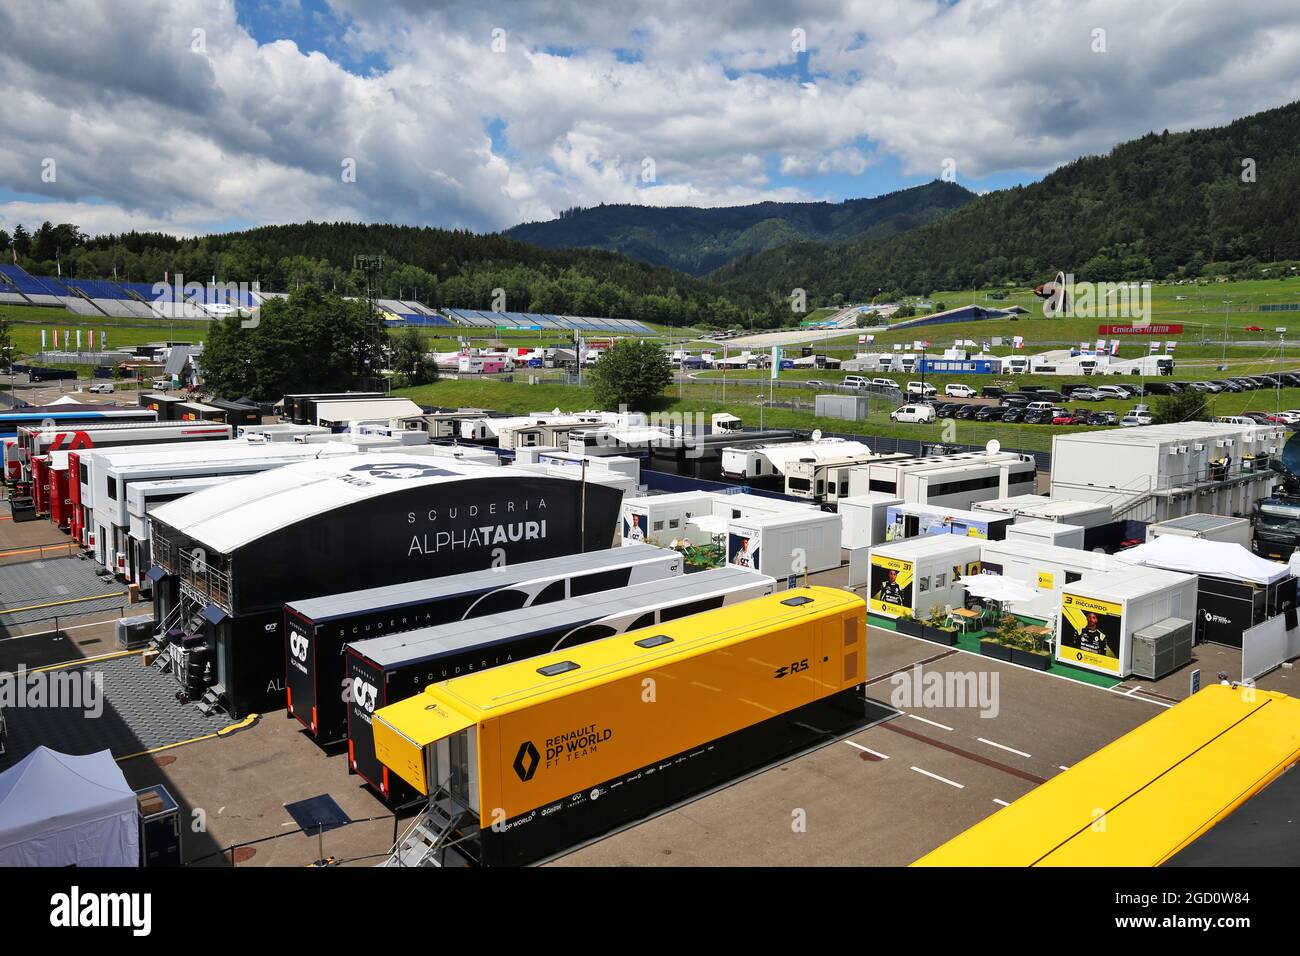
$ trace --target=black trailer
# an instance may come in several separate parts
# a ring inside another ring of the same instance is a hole
[[[261,425],[263,418],[263,411],[256,405],[213,398],[208,401],[208,405],[220,412],[222,417],[212,419],[236,426]]]
[[[371,720],[376,709],[418,694],[426,685],[499,665],[726,606],[775,592],[775,579],[747,569],[728,567],[578,597],[537,608],[526,608],[348,644],[346,658],[349,766],[391,803],[399,805],[414,797],[416,791],[382,765],[376,754]]]
[[[647,545],[632,545],[496,568],[291,602],[284,609],[284,656],[288,709],[322,745],[347,739],[347,716],[341,693],[344,683],[344,645],[390,634],[555,602],[592,593],[673,577],[683,572],[682,556],[676,552]]]
[[[807,441],[807,436],[791,430],[769,430],[749,432],[727,431],[700,435],[687,434],[662,440],[651,445],[649,455],[649,469],[699,479],[721,481],[724,477],[722,471],[722,450],[727,447],[745,447],[758,444],[776,444],[795,441]]]
[[[172,412],[176,421],[208,421],[222,423],[226,421],[225,413],[220,409],[212,405],[195,401],[183,401],[173,406]]]
[[[280,632],[285,604],[332,593],[343,583],[363,589],[610,548],[623,498],[619,489],[572,478],[469,465],[396,452],[392,454],[340,455],[286,465],[242,480],[201,491],[161,506],[152,515],[151,549],[163,575],[179,577],[179,589],[154,586],[155,618],[166,627],[179,626],[207,635],[218,704],[236,717],[285,707],[284,639]]]
[[[159,393],[147,393],[139,396],[138,403],[142,408],[154,411],[159,421],[172,421],[179,420],[175,410],[178,405],[185,404],[186,400],[179,396],[171,396]]]

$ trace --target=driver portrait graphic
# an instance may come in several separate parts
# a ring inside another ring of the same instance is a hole
[[[1061,640],[1057,655],[1058,660],[1112,673],[1119,673],[1123,610],[1119,604],[1067,593],[1062,595]]]
[[[914,569],[910,561],[872,555],[869,579],[869,608],[876,612],[897,617],[912,613],[912,582]]]

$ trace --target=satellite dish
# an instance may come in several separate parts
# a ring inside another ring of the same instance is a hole
[[[820,429],[817,429],[812,432],[812,436],[811,436],[814,441],[820,441],[824,435]]]
[[[986,450],[988,454],[997,454],[1000,450],[1000,442],[996,439],[990,439],[986,445]]]
[[[684,433],[683,425],[678,424],[673,427],[673,433],[674,437],[679,439],[683,437]]]

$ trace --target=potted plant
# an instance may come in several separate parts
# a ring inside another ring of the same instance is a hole
[[[954,646],[957,641],[957,630],[948,624],[948,613],[944,606],[935,605],[931,610],[922,629],[920,636],[925,639],[948,646]]]
[[[1011,648],[1011,662],[1044,671],[1050,668],[1051,659],[1043,645],[1041,638],[1023,628],[1018,628],[1015,637],[1015,642]]]
[[[911,636],[918,637],[922,637],[922,624],[914,619],[911,610],[904,610],[895,620],[896,628],[898,632]]]
[[[1012,648],[1019,622],[1012,615],[1006,615],[987,635],[980,640],[980,651],[982,655],[1009,662],[1012,660]]]

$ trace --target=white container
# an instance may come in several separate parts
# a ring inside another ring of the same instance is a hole
[[[901,498],[883,493],[868,493],[863,495],[852,496],[839,499],[837,509],[842,518],[842,546],[847,549],[869,548],[884,543],[888,507],[904,503]]]
[[[1163,535],[1175,535],[1236,544],[1249,548],[1250,544],[1250,523],[1248,519],[1197,513],[1147,526],[1147,540],[1151,541]]]
[[[594,469],[618,473],[630,478],[634,483],[639,483],[640,475],[640,459],[627,456],[586,456],[570,454],[567,450],[544,449],[536,457],[536,463],[554,467],[562,467],[581,472],[584,461],[587,465],[589,473]]]
[[[691,518],[703,515],[711,515],[715,495],[707,492],[685,492],[674,494],[644,496],[623,502],[620,525],[623,544],[647,543],[666,548],[671,541],[686,538],[690,533],[686,527]],[[706,543],[707,539],[697,540],[692,539],[693,543]],[[694,536],[699,537],[700,533],[696,531]]]
[[[1024,521],[1045,521],[1066,523],[1084,528],[1089,528],[1111,523],[1114,519],[1112,505],[1032,494],[1026,494],[975,503],[972,509],[992,511],[1015,516],[1018,523]]]
[[[886,513],[885,539],[889,541],[906,539],[924,535],[951,534],[987,540],[1002,540],[1013,521],[1011,516],[991,513],[911,503],[901,503],[889,506]]]
[[[872,613],[891,618],[909,615],[924,620],[934,606],[964,607],[966,594],[959,582],[965,577],[979,574],[981,570],[981,545],[987,542],[954,535],[937,535],[886,544],[871,549],[869,560],[868,605]]]
[[[1082,549],[1084,545],[1085,527],[1055,521],[1036,519],[1030,520],[1018,519],[1006,529],[1005,541],[1027,541],[1059,547],[1075,549]]]
[[[841,517],[837,514],[810,508],[808,511],[768,514],[730,522],[727,532],[727,561],[731,564],[752,569],[782,580],[792,574],[799,576],[801,582],[805,571],[810,574],[840,567]]]
[[[711,513],[716,517],[729,521],[734,520],[742,520],[761,515],[796,512],[806,513],[817,510],[815,506],[807,502],[789,500],[745,493],[736,494],[714,494]]]
[[[1132,635],[1139,630],[1169,618],[1195,620],[1198,579],[1194,576],[1162,570],[1128,566],[1124,570],[1090,576],[1063,589],[1056,628],[1055,659],[1060,662],[1121,679],[1132,674]]]

